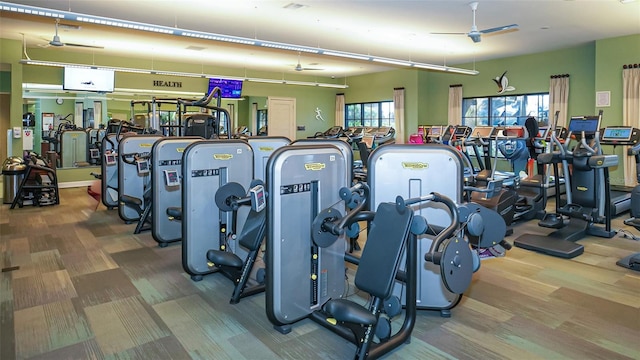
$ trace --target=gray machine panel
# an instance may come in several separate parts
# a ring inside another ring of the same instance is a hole
[[[102,148],[101,151],[103,158],[101,163],[102,185],[102,203],[108,208],[114,208],[118,206],[118,167],[117,162],[114,164],[108,164],[105,160],[105,154],[112,151],[117,152],[118,142],[117,135],[112,133],[107,135],[101,144]]]
[[[179,178],[182,178],[182,156],[186,147],[191,143],[204,139],[197,137],[190,138],[182,137],[172,137],[160,139],[156,142],[152,149],[152,172],[151,176],[152,192],[152,235],[157,242],[162,243],[170,242],[180,240],[182,236],[182,226],[180,221],[174,221],[169,219],[166,212],[168,207],[181,207],[182,203],[182,185],[168,186],[165,177],[165,170],[176,171]]]
[[[268,201],[267,270],[266,306],[269,319],[276,325],[290,324],[306,317],[331,298],[339,298],[344,294],[345,282],[345,271],[344,256],[346,249],[346,241],[342,236],[328,247],[320,248],[314,245],[311,238],[311,224],[316,214],[322,210],[332,207],[344,214],[345,206],[339,195],[339,189],[350,185],[349,171],[350,166],[340,150],[332,145],[301,146],[280,148],[272,155],[267,166]],[[317,262],[313,261],[313,252],[317,253]]]
[[[137,165],[126,164],[123,160],[124,155],[128,157],[132,154],[140,154],[138,155],[150,154],[154,143],[162,137],[159,135],[149,135],[126,136],[122,138],[118,145],[118,199],[125,195],[137,198],[143,201],[141,207],[143,208],[148,205],[144,203],[143,197],[145,186],[151,186],[150,173],[142,174],[138,173]],[[119,216],[125,221],[136,221],[140,218],[137,211],[129,206],[118,203]]]
[[[463,165],[461,156],[454,148],[437,144],[422,146],[393,144],[379,147],[369,156],[368,181],[371,188],[371,208],[376,208],[381,202],[394,202],[397,195],[407,198],[420,197],[435,191],[452,199],[459,205],[463,199]],[[457,304],[459,296],[449,292],[442,282],[439,267],[425,261],[424,254],[428,252],[433,241],[431,237],[423,235],[419,239],[418,258],[419,270],[417,284],[417,307],[429,309],[449,309]],[[448,210],[440,204],[428,203],[415,209],[415,214],[420,215],[427,219],[428,224],[443,227],[450,225],[450,216]],[[394,294],[402,299],[403,284],[397,283],[394,289]]]
[[[192,143],[185,149],[182,160],[182,172],[183,176],[182,187],[182,257],[184,270],[191,275],[194,280],[198,277],[216,271],[215,267],[210,265],[206,256],[207,251],[211,249],[220,249],[220,240],[221,224],[231,224],[231,213],[221,212],[215,204],[215,195],[219,187],[229,182],[237,182],[247,190],[253,178],[253,151],[246,141],[238,140],[206,140]],[[229,250],[233,252],[241,258],[246,257],[246,252],[240,246],[236,246],[235,241],[230,241],[227,245]],[[244,205],[238,213],[238,219],[244,219],[248,210]],[[243,225],[239,220],[236,233],[238,233]]]
[[[75,167],[79,165],[83,166],[87,164],[88,141],[88,137],[85,130],[66,130],[61,133],[60,140],[60,167],[66,168],[69,167]]]
[[[338,138],[333,139],[313,138],[306,139],[299,139],[294,141],[291,145],[305,145],[326,144],[336,146],[343,154],[348,164],[350,164],[349,171],[349,175],[350,179],[353,179],[353,150],[351,146],[345,141]]]
[[[280,136],[259,136],[255,137],[250,137],[246,140],[252,148],[254,155],[254,178],[265,181],[266,177],[266,166],[269,158],[274,151],[279,148],[290,144],[292,142],[288,138]]]

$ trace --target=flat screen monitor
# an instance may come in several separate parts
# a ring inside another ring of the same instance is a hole
[[[602,136],[602,140],[607,141],[628,141],[631,139],[632,131],[632,127],[609,127],[605,128]]]
[[[582,132],[589,133],[596,133],[599,129],[599,117],[575,117],[570,119],[568,130],[574,134],[578,134]]]
[[[222,98],[234,98],[236,99],[241,97],[243,81],[241,80],[222,79],[216,78],[210,78],[207,93],[208,96],[215,87],[220,87],[221,91]]]
[[[114,92],[114,71],[112,70],[93,69],[69,67],[64,67],[63,85],[63,89],[73,91],[109,92]]]

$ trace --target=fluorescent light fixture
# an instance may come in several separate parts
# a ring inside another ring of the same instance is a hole
[[[409,61],[398,59],[385,58],[368,55],[345,52],[306,46],[240,37],[214,33],[202,32],[177,28],[129,21],[76,13],[69,11],[61,11],[5,2],[0,2],[0,10],[5,11],[68,19],[83,22],[115,27],[180,36],[200,38],[209,40],[277,49],[347,58],[359,60],[377,62],[397,66],[413,67],[437,71],[442,71],[470,75],[477,75],[479,71]]]
[[[345,84],[321,83],[315,82],[293,81],[282,79],[248,78],[244,78],[221,75],[203,74],[171,71],[153,70],[116,67],[67,63],[24,59],[19,62],[26,65],[34,65],[54,67],[70,67],[91,69],[110,70],[118,72],[150,74],[159,75],[201,78],[216,78],[232,80],[240,80],[253,82],[279,84],[312,86],[344,89],[349,87]]]
[[[371,59],[374,62],[386,63],[387,64],[402,66],[411,66],[411,64],[410,62],[392,59],[382,58],[375,58],[375,57]]]
[[[367,61],[373,59],[369,56],[356,54],[340,52],[328,51],[323,51],[322,53],[323,55],[339,57],[354,59],[359,60]]]
[[[415,63],[411,65],[414,66],[412,67],[427,69],[436,71],[447,72],[452,72],[460,74],[469,75],[475,75],[479,74],[479,71],[469,69],[453,68],[445,66],[437,65],[431,65]]]
[[[62,91],[63,89],[62,85],[49,84],[29,83],[23,83],[22,86],[23,90],[58,90]]]

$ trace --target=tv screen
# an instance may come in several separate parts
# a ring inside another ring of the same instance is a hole
[[[91,69],[81,68],[65,67],[64,69],[63,90],[81,91],[104,92],[114,92],[114,70],[109,70]]]
[[[221,90],[222,98],[240,98],[242,90],[242,80],[221,79],[215,78],[210,78],[208,87],[207,94],[210,94],[215,87],[219,87]]]

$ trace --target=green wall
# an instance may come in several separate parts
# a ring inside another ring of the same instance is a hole
[[[549,76],[560,74],[570,74],[569,106],[568,110],[569,114],[577,115],[592,114],[594,110],[595,98],[594,94],[595,50],[594,44],[590,44],[561,50],[476,63],[474,68],[481,73],[475,76],[461,75],[434,72],[427,75],[425,100],[426,106],[427,121],[420,124],[446,124],[448,117],[448,90],[450,85],[457,84],[463,84],[463,97],[473,97],[492,96],[497,94],[497,87],[493,79],[506,71],[510,85],[517,89],[508,95],[545,92],[549,92]],[[460,67],[473,68],[475,64],[465,64]]]
[[[0,93],[10,93],[11,91],[11,72],[9,71],[0,71]]]
[[[402,69],[359,76],[349,78],[347,81],[349,88],[344,90],[346,104],[353,103],[385,101],[389,101],[393,100],[393,92],[395,88],[405,88],[405,138],[418,126],[418,104],[420,103],[421,95],[419,85],[420,71],[411,69],[411,70]]]
[[[569,115],[595,114],[598,110],[595,106],[595,91],[611,91],[611,106],[604,108],[604,125],[622,124],[622,64],[638,63],[640,59],[640,34],[602,40],[569,48],[523,56],[512,57],[455,66],[477,69],[481,73],[477,76],[461,75],[410,69],[401,69],[347,78],[348,89],[339,89],[245,82],[243,92],[246,96],[246,100],[235,102],[239,125],[249,125],[251,111],[252,97],[294,97],[297,101],[297,124],[305,127],[304,131],[297,131],[297,138],[307,137],[318,131],[324,131],[334,123],[336,93],[344,93],[346,103],[392,100],[394,88],[405,88],[405,132],[407,136],[416,130],[418,124],[445,124],[447,120],[448,89],[451,84],[462,84],[464,97],[492,96],[496,94],[496,86],[492,79],[507,71],[510,84],[517,88],[512,94],[547,92],[549,88],[549,76],[559,74],[570,74]],[[283,74],[268,73],[203,65],[185,64],[124,57],[101,57],[97,59],[91,54],[82,54],[50,49],[29,49],[30,58],[63,62],[96,63],[100,65],[205,73],[244,77],[282,78]],[[9,81],[2,75],[3,89],[9,85],[11,94],[21,94],[21,82],[31,82],[57,84],[62,83],[62,69],[21,65],[22,50],[20,41],[0,39],[0,62],[11,65],[11,76]],[[116,73],[116,87],[140,87],[157,78],[153,75]],[[180,78],[183,83],[183,91],[203,92],[206,88],[206,79],[192,78]],[[19,126],[23,108],[21,97],[11,96],[11,126]],[[285,78],[292,80],[330,82],[341,84],[346,79],[332,79],[286,73]],[[128,102],[107,101],[107,111],[120,110],[129,113]],[[321,109],[325,122],[315,119],[315,108]],[[17,140],[14,144],[14,153],[21,153],[21,144]]]

